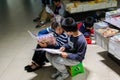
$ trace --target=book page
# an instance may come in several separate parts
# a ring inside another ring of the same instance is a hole
[[[32,33],[32,32],[28,30],[28,32],[31,36],[33,38],[37,40],[38,40],[38,36],[37,35]]]
[[[35,49],[33,50],[38,51],[43,50],[48,52],[52,54],[59,54],[59,56],[62,52],[58,49],[54,49],[44,48],[37,48],[39,49]]]

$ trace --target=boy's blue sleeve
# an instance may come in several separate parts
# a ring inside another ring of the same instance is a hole
[[[75,60],[79,60],[81,63],[84,58],[86,51],[86,46],[82,46],[84,47],[79,47],[78,52],[76,53],[68,53],[68,57],[67,58]]]
[[[70,49],[70,46],[68,44],[64,44],[63,47],[65,47],[66,50]]]
[[[51,27],[49,27],[44,29],[43,29],[38,32],[38,36],[42,36],[41,35],[50,33],[52,31]]]
[[[73,59],[73,60],[79,60],[79,61],[82,61],[84,59],[84,56],[85,56],[86,50],[87,49],[87,43],[86,42],[85,39],[82,38],[81,36],[80,39],[82,39],[78,41],[76,44],[78,44],[76,45],[77,48],[74,49],[73,47],[73,50],[75,50],[75,51],[72,52],[68,52],[68,57],[66,58]],[[76,50],[75,49],[76,49]]]

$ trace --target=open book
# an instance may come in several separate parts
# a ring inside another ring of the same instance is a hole
[[[39,48],[37,49],[33,49],[36,51],[40,51],[41,50],[46,51],[52,54],[56,54],[60,55],[62,53],[59,49],[55,49],[43,48]]]
[[[28,30],[28,32],[31,36],[33,38],[37,40],[39,39],[37,35],[33,33]]]
[[[45,42],[49,45],[55,45],[56,44],[56,40],[52,33],[46,34],[40,35],[42,36],[37,36],[37,35],[29,31],[28,32],[31,36],[33,38],[40,41]]]

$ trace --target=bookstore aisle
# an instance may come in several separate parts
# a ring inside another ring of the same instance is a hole
[[[36,45],[36,41],[33,39],[31,37],[28,33],[27,31],[29,30],[35,33],[36,33],[42,28],[35,28],[36,23],[33,23],[32,20],[37,16],[41,9],[41,0],[0,0],[0,80],[53,80],[51,79],[50,79],[50,75],[55,72],[55,70],[52,66],[50,67],[45,67],[41,69],[34,72],[29,73],[24,70],[24,66],[25,66],[31,62],[31,59],[33,55],[33,49],[34,49]],[[110,58],[107,56],[107,52],[103,49],[97,45],[93,44],[95,45],[88,45],[88,47],[85,59],[83,62],[84,68],[85,68],[85,72],[83,74],[79,74],[74,77],[70,77],[66,80],[120,80],[120,66]]]

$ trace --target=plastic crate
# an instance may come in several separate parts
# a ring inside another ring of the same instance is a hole
[[[83,63],[80,63],[74,66],[67,66],[67,68],[69,72],[72,77],[78,74],[79,73],[84,73],[84,68],[82,64]]]

